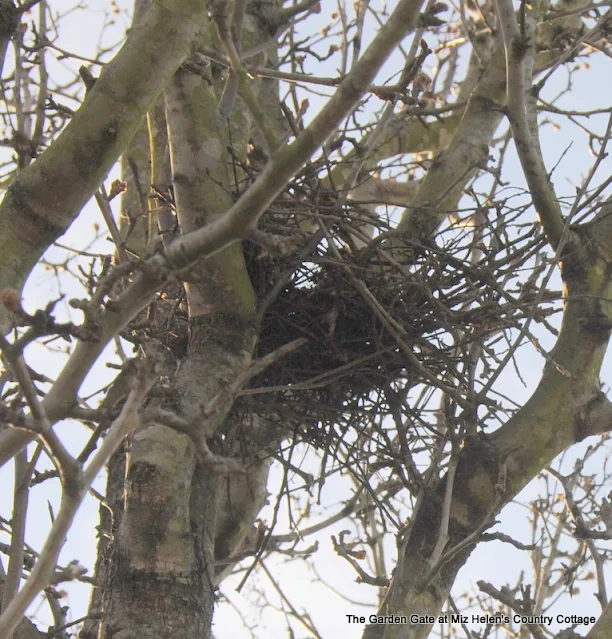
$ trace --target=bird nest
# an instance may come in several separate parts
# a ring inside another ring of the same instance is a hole
[[[513,326],[530,312],[534,297],[518,295],[515,299],[496,285],[491,266],[477,267],[465,260],[467,240],[442,249],[433,243],[427,246],[405,246],[404,250],[389,252],[389,243],[378,239],[358,251],[345,231],[348,220],[364,213],[348,203],[339,208],[333,200],[310,203],[285,195],[278,199],[259,224],[260,233],[286,246],[281,255],[258,241],[244,241],[243,246],[248,271],[258,296],[261,325],[256,357],[262,357],[297,339],[304,340],[303,345],[273,362],[244,389],[236,410],[247,409],[261,415],[276,414],[288,428],[319,423],[339,423],[351,410],[357,413],[375,397],[382,397],[394,386],[412,387],[424,381],[435,385],[435,380],[460,380],[457,364],[474,342],[482,344],[494,333]],[[180,358],[186,349],[188,317],[180,291],[166,296],[166,302],[174,305],[171,324],[164,341]],[[310,232],[303,233],[304,220],[310,221]],[[318,224],[322,232],[312,234]]]
[[[302,267],[278,295],[263,316],[258,351],[260,355],[273,351],[287,343],[300,338],[307,340],[304,345],[269,368],[255,381],[266,386],[291,386],[292,390],[313,390],[332,387],[341,395],[366,394],[398,377],[405,376],[412,367],[412,359],[405,351],[418,351],[422,336],[436,329],[436,321],[427,307],[427,301],[418,286],[398,285],[395,277],[378,275],[373,282],[363,275],[357,280],[351,274],[351,258],[347,255],[342,263],[326,260],[319,264],[313,262]]]
[[[296,258],[295,252],[284,257],[274,257],[257,245],[245,243],[248,268],[264,310],[257,353],[261,357],[296,339],[305,339],[303,346],[280,359],[255,378],[246,392],[249,404],[258,413],[275,412],[287,425],[297,427],[318,422],[337,423],[346,419],[349,411],[358,413],[376,397],[382,398],[393,385],[414,386],[425,380],[457,378],[458,345],[466,349],[473,340],[483,341],[494,331],[510,326],[522,315],[521,307],[500,303],[499,295],[493,293],[488,304],[470,304],[481,297],[485,276],[468,264],[433,245],[418,248],[407,246],[403,254],[411,257],[402,264],[390,257],[383,241],[355,252],[342,242],[341,225],[331,225],[327,236],[305,257]],[[268,227],[275,233],[279,228],[268,219]]]

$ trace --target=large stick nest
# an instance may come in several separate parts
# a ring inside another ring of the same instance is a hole
[[[261,357],[298,338],[306,338],[304,346],[282,357],[253,380],[238,405],[260,415],[277,414],[286,427],[298,429],[305,424],[346,422],[349,412],[359,412],[374,396],[383,397],[393,383],[412,387],[424,381],[433,386],[437,379],[452,385],[462,377],[458,367],[473,343],[483,344],[502,329],[511,327],[531,311],[534,292],[508,291],[496,282],[503,273],[492,260],[473,265],[468,261],[470,237],[456,233],[443,247],[441,241],[412,245],[378,223],[381,236],[360,250],[356,250],[348,230],[352,220],[363,218],[365,212],[350,202],[338,207],[333,195],[296,198],[295,192],[282,195],[260,222],[259,231],[285,247],[282,256],[250,240],[243,243],[247,268],[260,301],[261,327],[256,356]],[[162,339],[177,354],[186,348],[188,324],[184,292],[162,293],[158,302],[172,305],[171,317]],[[319,227],[319,241],[312,238],[315,229]],[[304,233],[305,220],[311,229]],[[519,262],[519,250],[513,264]]]
[[[250,274],[264,309],[257,355],[262,356],[299,337],[307,339],[305,346],[280,360],[251,382],[250,403],[261,404],[257,412],[277,410],[289,427],[318,422],[351,421],[346,412],[358,412],[375,397],[383,397],[395,381],[406,387],[437,379],[453,384],[462,376],[458,366],[474,342],[481,344],[502,329],[512,327],[531,310],[534,293],[509,292],[496,282],[493,265],[473,265],[467,260],[470,237],[452,238],[453,245],[442,247],[432,242],[428,246],[401,245],[402,240],[392,233],[393,255],[387,242],[375,240],[362,250],[351,250],[345,229],[347,220],[362,213],[349,202],[336,217],[326,216],[324,239],[305,257],[297,250],[283,257],[272,257],[265,249],[246,241],[245,253]],[[306,216],[304,208],[296,215],[294,202],[288,208],[278,201],[259,226],[276,235],[292,232],[299,235],[298,222]],[[321,223],[321,200],[312,210],[312,226]],[[333,241],[337,250],[329,248]]]

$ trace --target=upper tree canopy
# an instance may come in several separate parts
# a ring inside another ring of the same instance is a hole
[[[600,373],[612,326],[612,224],[606,149],[612,128],[611,107],[603,98],[612,27],[610,3],[485,1],[454,4],[398,0],[389,4],[266,0],[145,0],[69,6],[50,0],[0,1],[0,26],[5,158],[0,223],[0,317],[6,334],[2,341],[0,462],[14,464],[13,511],[4,513],[1,637],[44,636],[23,616],[42,591],[47,594],[57,637],[74,633],[56,599],[60,581],[87,580],[80,564],[58,561],[65,538],[96,477],[105,473],[106,493],[92,492],[101,504],[98,549],[89,614],[79,631],[81,637],[202,639],[224,630],[212,624],[218,589],[269,578],[285,612],[290,632],[316,637],[320,612],[290,598],[268,567],[285,555],[323,567],[327,551],[362,584],[357,598],[374,600],[387,623],[346,623],[346,637],[422,639],[462,632],[468,637],[550,636],[573,622],[548,623],[542,616],[560,593],[573,594],[594,569],[601,617],[587,637],[603,639],[612,624],[604,573],[609,524],[605,437],[575,454],[575,465],[550,466],[558,455],[588,437],[609,432],[612,408]],[[461,599],[454,580],[478,543],[499,541],[531,560],[535,571],[509,584],[481,581],[475,600]],[[537,476],[547,478],[529,516],[534,538],[515,540],[496,517]],[[88,54],[63,30],[75,11],[88,16],[98,10],[117,45]],[[30,488],[54,482],[62,488],[42,546],[28,536]],[[67,251],[57,286],[71,293],[42,302],[22,292],[26,279],[61,248]],[[437,619],[447,612],[509,615],[487,631]],[[116,380],[89,396],[92,370],[114,357]],[[95,225],[105,241],[89,245],[73,227],[95,211],[105,226]],[[46,371],[34,355],[42,344],[57,352],[66,353],[56,373]],[[599,463],[605,470],[591,478],[588,464]],[[402,623],[402,616],[418,615],[423,623]]]

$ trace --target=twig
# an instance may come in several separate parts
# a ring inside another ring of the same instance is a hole
[[[35,431],[42,440],[50,449],[54,460],[58,466],[64,485],[72,480],[77,468],[76,460],[70,454],[53,431],[51,422],[48,417],[42,404],[38,398],[37,390],[29,373],[22,354],[0,334],[0,348],[4,354],[14,376],[17,381],[32,414]]]
[[[589,535],[589,529],[575,500],[572,493],[571,479],[565,477],[551,467],[547,467],[545,470],[560,483],[563,488],[566,502],[570,513],[575,523],[577,535],[582,537],[589,549],[596,568],[598,591],[595,595],[603,611],[607,605],[608,601],[604,568],[605,559],[602,556],[594,541]]]
[[[487,582],[481,580],[476,583],[482,591],[506,605],[517,613],[521,614],[530,613],[526,608],[525,603],[515,598],[508,589],[499,590]],[[538,624],[526,623],[525,624],[535,639],[546,639],[546,635]]]

